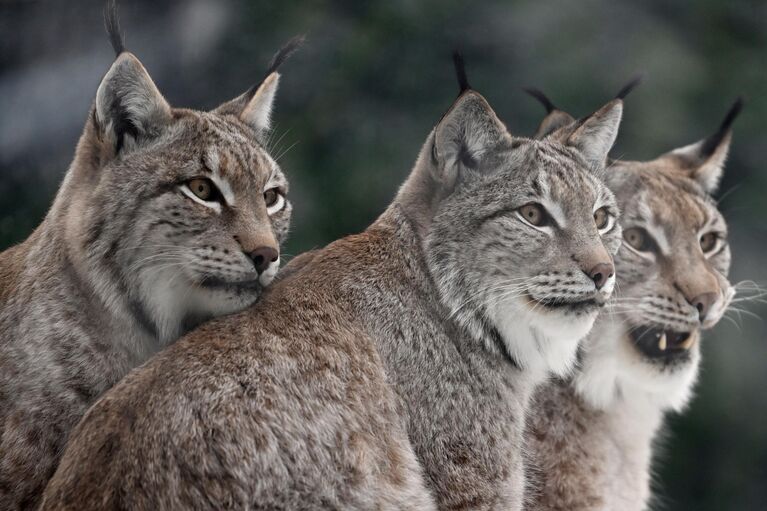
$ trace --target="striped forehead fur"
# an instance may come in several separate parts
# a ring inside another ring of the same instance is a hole
[[[292,207],[284,194],[286,180],[263,146],[264,126],[242,121],[242,95],[210,112],[171,107],[137,57],[125,50],[117,20],[114,0],[107,5],[105,22],[116,56],[98,87],[71,165],[43,222],[27,240],[1,254],[16,272],[0,269],[0,292],[4,301],[0,314],[0,438],[24,438],[24,442],[3,442],[0,469],[0,509],[38,508],[45,484],[55,470],[70,432],[95,399],[134,368],[202,322],[241,310],[255,303],[273,279],[280,264],[279,249],[288,232]],[[271,108],[277,84],[273,77],[263,96],[253,99],[262,109]],[[269,180],[282,182],[281,193],[263,194]],[[280,52],[269,73],[285,58],[294,45]],[[2,417],[18,418],[13,424]],[[5,460],[15,460],[10,470]]]
[[[662,206],[666,202],[670,208],[682,211],[696,212],[704,218],[708,218],[707,209],[711,207],[716,208],[714,200],[706,193],[702,189],[698,183],[687,177],[671,172],[642,164],[635,168],[633,164],[628,164],[628,169],[622,169],[619,163],[615,170],[616,176],[608,181],[616,183],[617,188],[635,189],[639,188],[643,190],[641,196],[642,202],[647,203],[651,201]],[[620,177],[621,173],[633,174],[636,178],[634,186],[627,186]]]

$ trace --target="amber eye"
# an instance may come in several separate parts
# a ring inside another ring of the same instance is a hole
[[[548,217],[544,209],[540,204],[534,203],[529,203],[519,208],[518,212],[527,222],[534,226],[545,226],[548,222]]]
[[[600,208],[594,212],[594,220],[596,225],[599,230],[601,230],[607,227],[609,223],[610,216],[607,210],[603,207],[604,208]]]
[[[272,188],[265,191],[263,195],[265,203],[267,207],[267,214],[272,215],[283,209],[286,203],[285,197],[279,188]]]
[[[642,252],[653,252],[656,250],[656,246],[655,242],[645,229],[637,227],[630,228],[623,231],[623,237],[627,244],[636,250]]]
[[[210,179],[202,178],[196,178],[187,182],[187,186],[189,189],[195,196],[204,201],[212,201],[217,199],[218,191],[217,189]]]
[[[279,191],[275,188],[264,191],[264,198],[267,208],[274,206],[277,202],[279,198]]]
[[[703,235],[700,239],[700,244],[701,248],[704,253],[708,253],[714,250],[718,244],[719,236],[715,233],[711,232]]]

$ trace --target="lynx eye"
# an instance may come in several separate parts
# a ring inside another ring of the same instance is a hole
[[[266,205],[268,208],[276,204],[278,197],[278,191],[274,188],[264,191],[264,198]]]
[[[198,198],[203,201],[209,202],[218,200],[220,194],[218,190],[211,180],[206,178],[196,178],[187,182],[186,185],[191,192]]]
[[[518,208],[518,214],[528,223],[537,227],[548,225],[549,221],[549,218],[543,206],[537,203],[529,203]]]
[[[280,210],[284,206],[285,200],[283,195],[278,188],[272,188],[265,191],[263,195],[265,203],[267,207],[267,211],[270,215],[275,213]]]
[[[656,252],[656,243],[646,230],[638,227],[633,228],[630,228],[623,231],[623,235],[624,239],[629,246],[635,250],[641,252]]]
[[[594,220],[597,227],[600,231],[608,227],[610,223],[610,215],[606,208],[602,207],[594,212]]]
[[[719,246],[720,237],[717,233],[709,232],[700,237],[700,246],[705,255],[713,251]]]

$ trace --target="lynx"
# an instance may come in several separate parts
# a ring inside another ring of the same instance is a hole
[[[275,274],[279,265],[279,244],[286,236],[291,211],[284,174],[262,146],[279,78],[276,68],[295,46],[291,44],[277,55],[263,82],[210,113],[170,108],[137,58],[123,48],[113,10],[109,10],[108,27],[117,56],[99,87],[71,166],[45,219],[26,241],[0,254],[0,510],[35,508],[63,450],[69,432],[96,398],[137,366],[202,320],[240,310],[254,303]]]
[[[606,181],[616,196],[622,212],[623,244],[615,259],[620,295],[600,318],[585,341],[579,369],[571,379],[558,379],[537,391],[526,437],[534,467],[529,474],[536,491],[530,496],[529,510],[644,510],[650,499],[650,466],[653,442],[668,410],[681,411],[690,399],[700,360],[700,331],[717,324],[735,293],[727,278],[730,261],[726,224],[711,195],[716,191],[731,140],[731,125],[742,104],[737,101],[716,133],[697,143],[670,152],[648,162],[612,161]],[[545,137],[572,130],[572,119],[539,95],[550,112],[536,135]]]
[[[588,118],[567,139],[554,143],[511,136],[482,96],[468,86],[461,62],[457,60],[462,92],[426,140],[412,172],[387,210],[362,234],[347,237],[300,258],[257,304],[244,312],[206,323],[115,386],[89,411],[74,432],[59,469],[47,488],[43,509],[92,509],[117,506],[152,509],[520,509],[524,485],[520,454],[524,413],[533,388],[551,370],[564,374],[573,365],[579,339],[586,334],[615,285],[611,255],[621,242],[614,198],[601,181],[604,160],[616,136],[623,102],[614,100]]]

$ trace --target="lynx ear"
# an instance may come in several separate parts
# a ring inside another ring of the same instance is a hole
[[[265,131],[271,129],[271,115],[279,83],[280,73],[274,72],[267,76],[255,92],[252,98],[245,106],[239,114],[239,118],[245,123],[251,126],[258,131],[264,130]]]
[[[621,99],[614,99],[598,110],[575,125],[572,130],[562,142],[579,150],[586,160],[593,168],[603,167],[608,155],[616,139],[622,115],[623,106]]]
[[[437,126],[435,130],[433,157],[436,161],[435,178],[447,186],[452,186],[458,178],[468,170],[477,170],[485,153],[497,144],[506,133],[506,129],[485,99],[477,92],[469,90],[458,98]]]
[[[170,107],[157,88],[141,62],[132,54],[126,51],[119,25],[115,0],[111,0],[106,3],[104,14],[105,26],[116,57],[97,90],[95,105],[96,128],[103,134],[106,140],[114,141],[115,153],[119,153],[124,147],[127,135],[131,143],[156,136],[171,120]]]
[[[252,127],[257,133],[263,133],[271,129],[271,115],[279,83],[280,75],[277,70],[280,66],[304,41],[304,36],[297,36],[284,45],[274,56],[270,64],[265,77],[262,81],[240,96],[219,106],[213,112],[223,115],[235,115],[243,122]]]
[[[535,133],[533,138],[540,140],[551,134],[559,129],[574,124],[575,120],[571,115],[557,108],[543,92],[538,89],[531,88],[522,89],[541,103],[548,113],[541,122]]]
[[[131,53],[123,52],[116,59],[99,86],[96,96],[95,108],[97,121],[102,132],[108,137],[113,137],[115,144],[115,151],[118,152],[124,147],[127,135],[134,141],[155,137],[171,120],[170,107],[157,88],[140,61]]]
[[[591,115],[579,121],[575,121],[570,115],[556,108],[544,94],[535,89],[526,89],[526,91],[541,102],[547,110],[548,114],[536,133],[535,138],[541,138],[548,137],[579,149],[589,164],[597,168],[603,166],[610,150],[616,139],[622,115],[623,101],[628,94],[643,80],[641,74],[634,77],[622,87],[614,99]]]
[[[213,112],[222,115],[233,115],[252,128],[260,135],[269,131],[271,127],[271,115],[279,83],[280,74],[276,72],[270,72],[262,82],[247,92],[232,100],[219,106]]]
[[[463,61],[459,53],[454,53],[454,62],[460,90],[459,96],[435,128],[433,149],[432,153],[435,164],[433,170],[435,180],[451,188],[458,178],[468,170],[477,170],[484,154],[500,140],[507,132],[505,127],[484,98],[478,93],[470,88],[466,75]]]
[[[696,143],[675,150],[660,157],[674,160],[693,180],[697,181],[706,192],[710,194],[714,193],[717,189],[723,173],[723,169],[730,146],[732,131],[732,124],[741,111],[743,104],[742,98],[738,98],[731,107],[716,133]]]

